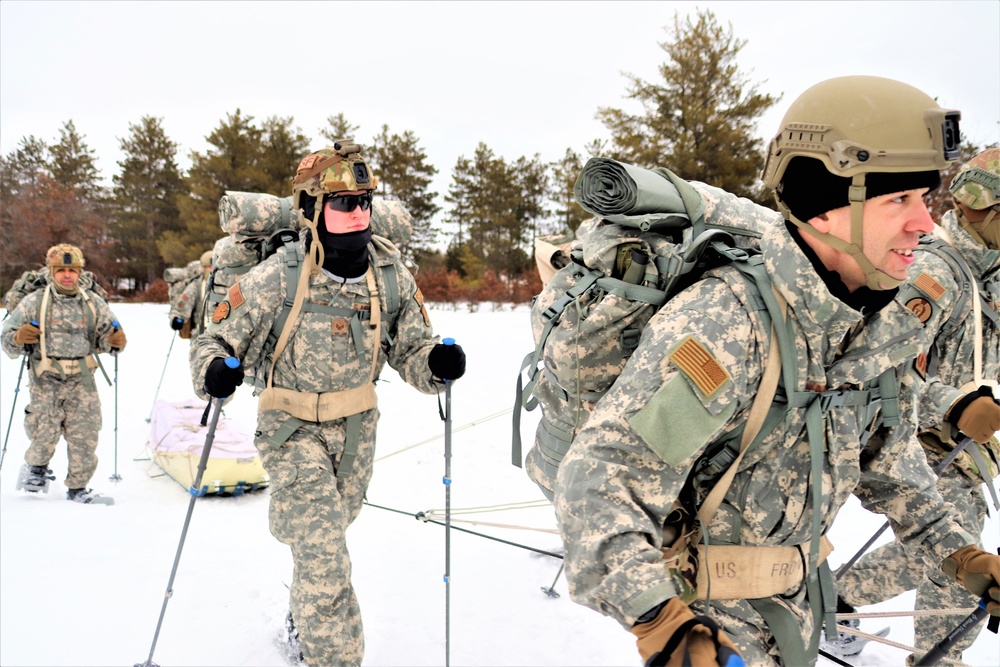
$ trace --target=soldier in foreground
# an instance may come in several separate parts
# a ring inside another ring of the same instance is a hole
[[[937,467],[966,435],[974,441],[938,475],[937,489],[945,500],[954,504],[958,522],[972,535],[981,536],[988,510],[982,484],[992,484],[1000,465],[1000,445],[995,434],[1000,428],[1000,404],[995,400],[997,381],[1000,376],[1000,327],[997,310],[1000,291],[1000,149],[985,150],[963,166],[951,184],[955,207],[946,213],[932,239],[919,245],[910,274],[911,280],[935,285],[940,313],[927,325],[937,333],[927,354],[919,359],[929,378],[919,406],[920,429],[918,438],[931,465]],[[838,577],[839,608],[849,614],[854,606],[871,605],[916,588],[916,610],[971,609],[978,600],[937,568],[918,568],[897,540],[870,553]],[[965,616],[921,616],[914,619],[915,645],[922,656]],[[827,643],[824,649],[842,656],[856,655],[861,649],[854,634]],[[962,652],[974,643],[977,633],[971,632],[952,647],[948,659],[955,664],[961,663]],[[976,293],[966,287],[976,284]],[[984,546],[977,538],[976,548]]]
[[[0,338],[4,352],[12,359],[26,353],[32,371],[29,375],[30,402],[25,410],[25,430],[31,442],[19,475],[17,488],[29,492],[48,491],[49,481],[55,478],[48,466],[60,438],[65,437],[70,466],[65,481],[68,499],[80,503],[109,503],[110,499],[86,488],[97,467],[96,449],[102,422],[101,408],[93,371],[98,365],[96,353],[118,354],[126,346],[126,337],[105,300],[95,293],[80,287],[80,277],[85,261],[79,248],[65,243],[49,248],[46,258],[49,279],[45,287],[24,297],[4,324]]]
[[[835,600],[824,535],[852,491],[870,511],[886,514],[911,558],[939,566],[977,595],[989,594],[989,613],[1000,614],[1000,558],[975,548],[975,538],[955,524],[920,450],[912,446],[916,378],[903,376],[922,339],[922,323],[894,297],[911,264],[920,237],[934,228],[921,196],[939,184],[939,172],[957,157],[958,113],[941,109],[929,96],[906,84],[876,77],[842,77],[812,86],[792,104],[769,148],[763,181],[774,190],[786,222],[767,229],[761,242],[765,273],[787,308],[786,320],[770,331],[761,325],[759,304],[748,301],[746,284],[733,269],[721,268],[672,299],[651,320],[620,378],[598,405],[559,466],[555,498],[573,599],[614,618],[635,634],[643,661],[659,654],[660,664],[712,664],[735,648],[749,665],[815,663],[821,623],[832,629]],[[792,405],[776,404],[781,419],[750,442],[741,456],[719,462],[727,440],[739,442],[771,354],[775,332],[783,327],[794,342],[798,358],[782,359],[784,377],[797,378],[795,386],[783,388]],[[723,489],[723,502],[711,516],[696,516],[721,473],[709,474],[705,463],[740,472]],[[708,558],[695,575],[698,550]]]
[[[344,532],[359,514],[372,471],[378,413],[375,383],[386,361],[407,382],[423,393],[434,393],[445,380],[456,380],[465,373],[465,355],[459,345],[442,345],[434,335],[421,294],[393,244],[370,233],[371,198],[377,184],[357,145],[348,140],[304,157],[293,180],[293,208],[300,209],[313,240],[286,247],[243,276],[214,311],[208,330],[194,341],[190,358],[195,389],[201,396],[226,397],[244,380],[243,369],[229,369],[223,358],[235,355],[256,379],[260,402],[255,443],[271,479],[270,528],[273,535],[292,549],[294,571],[290,597],[290,635],[297,631],[304,660],[313,666],[360,665],[365,650],[360,609],[350,581],[351,565]],[[306,262],[298,274],[289,270],[284,258],[297,251]],[[295,293],[295,303],[281,328],[276,322],[288,294]],[[288,292],[289,281],[301,280],[301,287]]]

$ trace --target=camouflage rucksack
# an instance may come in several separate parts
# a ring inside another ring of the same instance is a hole
[[[163,277],[168,286],[168,300],[172,306],[184,292],[192,282],[202,277],[203,268],[199,260],[193,260],[183,267],[172,267],[165,269]]]
[[[272,347],[280,337],[293,303],[300,270],[305,261],[304,243],[300,243],[300,233],[305,227],[300,211],[292,207],[292,197],[281,198],[270,194],[229,191],[219,200],[220,225],[229,235],[217,241],[213,250],[212,270],[208,279],[203,323],[207,326],[217,305],[224,300],[229,290],[241,276],[272,255],[279,254],[286,268],[286,286],[288,291],[282,311],[277,317],[267,343]],[[372,201],[371,226],[374,244],[392,245],[407,241],[412,233],[411,215],[400,201],[377,198]],[[393,265],[379,267],[387,293],[381,294],[384,312],[391,315],[400,309],[398,278]],[[247,369],[247,382],[262,381],[255,369]]]
[[[5,295],[3,299],[3,304],[9,313],[13,311],[24,297],[33,292],[44,287],[49,282],[49,268],[45,266],[38,269],[24,272]],[[108,293],[97,281],[93,273],[87,270],[81,270],[79,284],[80,288],[100,296],[103,300],[108,300]]]
[[[757,247],[766,225],[777,223],[781,215],[702,183],[690,184],[665,169],[648,170],[601,158],[590,159],[575,186],[576,200],[596,217],[582,225],[570,252],[570,263],[557,271],[533,302],[530,315],[536,348],[524,358],[518,380],[513,422],[512,464],[521,467],[520,410],[543,409],[533,445],[524,463],[529,475],[550,499],[558,465],[598,400],[609,390],[637,346],[646,323],[670,298],[699,279],[709,269],[728,264],[737,265],[760,306],[757,314],[763,328],[769,331],[777,307]],[[729,213],[724,217],[716,211],[714,202],[726,199]],[[723,470],[734,457],[729,453],[712,465]],[[615,206],[622,200],[631,202],[626,206]],[[781,355],[793,359],[793,352]]]

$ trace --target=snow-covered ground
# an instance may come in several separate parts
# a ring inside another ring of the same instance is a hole
[[[129,335],[129,346],[118,362],[117,439],[115,435],[115,391],[100,381],[105,420],[99,449],[100,465],[90,486],[115,498],[115,506],[84,506],[65,501],[66,454],[62,443],[51,465],[57,476],[49,494],[36,497],[13,490],[26,443],[22,422],[27,378],[23,379],[0,477],[0,665],[133,665],[148,657],[190,497],[188,493],[149,462],[145,448],[154,393],[165,368],[159,399],[184,400],[193,396],[187,370],[188,341],[177,339],[165,365],[172,334],[167,325],[165,304],[118,304],[113,307]],[[638,665],[632,636],[615,622],[569,601],[556,558],[456,530],[464,528],[544,551],[560,551],[553,514],[523,471],[510,465],[511,410],[516,370],[532,342],[525,308],[492,313],[487,306],[478,312],[431,309],[436,332],[456,338],[468,354],[468,374],[453,388],[452,530],[450,569],[450,661],[457,665]],[[387,368],[379,393],[382,413],[376,468],[366,507],[349,532],[355,586],[362,606],[367,646],[365,665],[441,665],[445,663],[445,528],[413,519],[414,513],[444,507],[443,427],[436,398],[416,393]],[[153,659],[158,665],[283,665],[283,655],[276,643],[286,611],[291,565],[289,551],[268,533],[267,491],[235,497],[197,499]],[[882,523],[853,502],[844,509],[830,537],[837,547],[832,563],[844,562]],[[0,416],[6,436],[20,361],[0,358]],[[984,631],[965,658],[972,665],[1000,665],[1000,641]],[[244,386],[223,414],[253,431],[255,400]],[[907,653],[891,647],[869,646],[857,665],[901,665]],[[892,625],[891,639],[906,644],[913,642],[910,618],[863,620],[865,631]],[[912,593],[862,611],[912,610]],[[1000,546],[1000,520],[993,516],[983,536],[989,549]],[[530,442],[537,416],[527,414],[521,432]],[[115,442],[120,483],[108,481],[116,467]],[[555,581],[556,599],[542,593]],[[114,373],[114,361],[105,356],[105,366]]]

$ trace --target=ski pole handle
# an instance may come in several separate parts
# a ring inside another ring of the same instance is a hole
[[[442,344],[446,346],[454,346],[456,342],[454,338],[448,337],[442,339]],[[445,379],[444,381],[446,384],[450,384],[452,380]]]
[[[239,358],[232,356],[226,358],[224,362],[229,368],[234,369],[239,368],[240,364]]]

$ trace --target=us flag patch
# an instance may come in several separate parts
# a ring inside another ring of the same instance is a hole
[[[692,337],[688,337],[668,357],[673,364],[687,376],[706,397],[710,397],[731,378],[727,372],[707,348]]]
[[[945,293],[945,288],[927,273],[922,273],[912,282],[916,287],[923,291],[936,301],[940,299]]]

